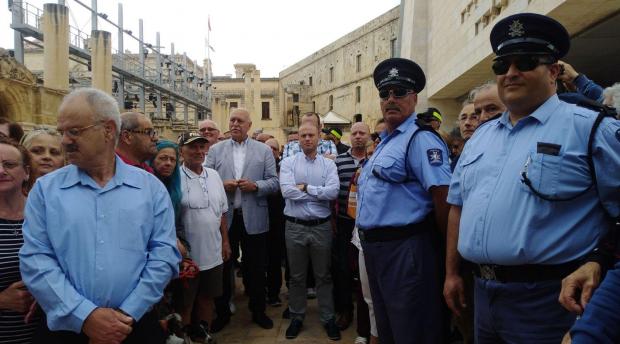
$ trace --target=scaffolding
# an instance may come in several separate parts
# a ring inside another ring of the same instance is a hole
[[[124,109],[136,107],[139,111],[146,113],[146,102],[152,103],[154,111],[149,114],[155,119],[177,119],[177,107],[181,105],[183,113],[183,126],[187,129],[189,125],[188,113],[190,106],[194,111],[194,126],[199,119],[210,118],[210,68],[204,65],[205,75],[199,75],[196,61],[190,64],[186,55],[175,54],[174,46],[172,42],[170,55],[161,54],[160,33],[157,31],[155,44],[145,42],[143,35],[143,20],[139,19],[139,34],[137,38],[130,30],[123,29],[123,5],[118,3],[118,23],[111,22],[106,14],[97,12],[97,0],[92,0],[89,6],[78,0],[73,1],[91,12],[91,29],[97,31],[98,19],[106,21],[117,29],[118,49],[112,49],[113,96],[117,99],[120,108]],[[11,27],[14,31],[14,55],[17,61],[24,64],[24,38],[31,37],[41,42],[44,40],[41,22],[43,10],[23,1],[9,0],[9,7],[12,14]],[[69,56],[77,57],[90,67],[91,55],[90,46],[90,34],[70,25],[69,30]],[[139,49],[136,54],[126,53],[123,48],[125,35],[138,42]],[[146,64],[148,55],[152,66]],[[59,0],[59,4],[65,5],[65,0]],[[178,123],[172,125],[178,127]]]

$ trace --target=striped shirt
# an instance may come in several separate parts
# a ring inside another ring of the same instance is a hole
[[[351,148],[349,150],[337,156],[335,162],[337,169],[340,182],[340,187],[338,197],[338,210],[339,216],[350,218],[347,214],[347,210],[350,182],[358,167],[361,160],[356,158],[351,155]]]
[[[4,291],[10,285],[21,280],[18,253],[23,243],[22,228],[23,220],[12,220],[0,219],[0,290]],[[39,317],[33,318],[29,324],[24,323],[25,314],[2,309],[0,312],[0,343],[31,343],[32,336],[40,321]]]

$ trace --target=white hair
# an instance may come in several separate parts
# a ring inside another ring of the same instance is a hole
[[[467,98],[463,103],[462,105],[464,106],[468,104],[473,104],[476,94],[483,90],[489,89],[497,86],[497,82],[494,80],[489,80],[484,83],[483,84],[476,87],[470,91]]]
[[[119,108],[116,99],[102,91],[94,88],[80,88],[73,91],[66,96],[64,98],[60,106],[62,108],[67,103],[74,99],[81,98],[85,99],[92,111],[96,121],[101,121],[110,120],[114,121],[116,128],[115,141],[117,142],[120,135],[121,127],[121,121]]]
[[[610,97],[611,99],[611,103],[606,105],[613,107],[617,110],[615,111],[620,111],[620,82],[616,82],[613,86],[608,87],[604,90],[603,95],[605,98]]]

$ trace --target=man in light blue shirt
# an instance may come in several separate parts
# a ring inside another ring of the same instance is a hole
[[[319,141],[317,147],[317,154],[325,156],[333,160],[338,155],[337,148],[333,141],[329,140],[324,140],[319,138]],[[303,151],[299,140],[295,140],[287,143],[284,147],[282,154],[282,159],[295,155]],[[300,119],[300,126],[307,122],[314,123],[320,130],[321,128],[320,118],[318,114],[313,112],[309,112],[302,115]]]
[[[425,77],[423,71],[414,61],[400,58],[392,58],[383,61],[376,67],[373,74],[375,85],[379,91],[381,109],[387,128],[381,135],[381,142],[364,165],[358,181],[356,224],[358,228],[366,265],[380,343],[441,343],[444,328],[441,299],[440,266],[438,262],[443,253],[439,244],[446,225],[448,207],[445,201],[450,177],[450,171],[447,146],[432,128],[418,125],[415,112],[418,93],[425,87]]]
[[[570,44],[568,34],[562,24],[548,17],[528,12],[507,17],[498,22],[491,32],[491,43],[496,54],[493,70],[497,76],[499,96],[508,109],[501,116],[480,126],[466,144],[451,181],[448,202],[452,205],[448,221],[447,270],[444,292],[448,305],[458,314],[464,307],[462,281],[458,274],[460,256],[475,264],[475,339],[477,343],[559,343],[576,318],[558,303],[562,279],[580,266],[595,249],[610,226],[606,212],[613,216],[619,216],[620,123],[612,118],[604,118],[594,134],[591,155],[594,171],[589,166],[589,138],[598,113],[558,100],[555,81],[560,73],[558,59],[565,55]]]
[[[163,343],[164,337],[155,315],[148,311],[162,297],[164,288],[172,277],[177,276],[180,257],[176,244],[173,208],[166,189],[158,179],[149,173],[123,163],[114,153],[120,127],[120,117],[115,99],[96,89],[79,89],[66,96],[59,109],[58,130],[63,136],[62,142],[70,165],[40,178],[30,193],[25,211],[24,244],[20,252],[20,270],[25,283],[47,315],[47,327],[43,329],[39,340],[45,343],[70,342]]]
[[[335,321],[330,266],[332,235],[330,219],[331,212],[330,201],[337,199],[340,184],[335,163],[319,154],[316,149],[319,138],[319,129],[312,123],[305,123],[299,129],[299,133],[302,153],[284,159],[281,164],[280,175],[280,187],[286,203],[284,213],[286,220],[285,238],[290,270],[289,309],[291,316],[291,322],[286,332],[286,339],[296,338],[301,329],[306,309],[306,280],[308,261],[311,258],[315,279],[321,320],[325,327],[329,338],[333,340],[340,340],[340,333]]]

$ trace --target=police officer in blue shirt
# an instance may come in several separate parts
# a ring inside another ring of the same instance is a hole
[[[388,129],[381,134],[381,142],[364,166],[358,181],[358,215],[356,221],[363,248],[375,313],[379,337],[382,344],[401,343],[441,343],[442,327],[441,286],[438,259],[439,251],[437,243],[441,233],[445,233],[448,207],[446,199],[450,176],[447,147],[436,132],[428,128],[421,128],[416,122],[415,108],[417,103],[417,95],[425,86],[425,76],[420,67],[413,61],[400,58],[391,58],[380,63],[374,71],[374,82],[379,91],[381,109]]]
[[[610,117],[604,118],[596,130],[592,130],[598,113],[559,100],[556,91],[556,80],[560,72],[559,59],[568,52],[570,41],[567,31],[560,23],[546,16],[528,13],[507,16],[493,27],[490,38],[495,57],[492,68],[497,77],[499,95],[507,110],[498,118],[481,125],[466,145],[452,177],[448,199],[451,206],[448,223],[447,269],[444,293],[449,306],[457,313],[464,307],[462,281],[457,274],[460,256],[475,264],[475,337],[477,343],[558,343],[575,320],[575,316],[563,308],[558,301],[562,279],[581,266],[597,246],[610,226],[609,215],[617,217],[620,212],[619,190],[620,186],[620,123]]]

